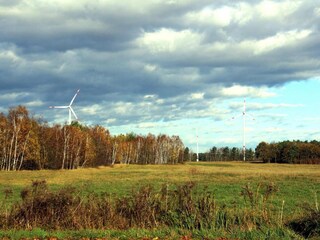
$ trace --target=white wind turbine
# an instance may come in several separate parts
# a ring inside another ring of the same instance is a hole
[[[73,123],[72,122],[72,115],[74,116],[75,120],[78,120],[78,118],[73,109],[72,110],[72,105],[76,97],[80,90],[81,89],[78,89],[71,101],[69,105],[67,106],[51,106],[48,108],[55,108],[64,109],[68,109],[69,111],[69,124]]]
[[[197,157],[196,161],[199,162],[199,151],[198,136],[198,128],[196,128],[196,151],[197,149],[196,157]]]
[[[245,157],[246,151],[246,101],[244,97],[243,112],[242,111],[243,120],[243,161],[246,161],[246,155]],[[235,119],[235,117],[231,118],[234,119]],[[254,117],[253,120],[255,120]]]

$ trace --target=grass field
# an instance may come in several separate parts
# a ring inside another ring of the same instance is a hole
[[[113,167],[106,167],[86,169],[53,171],[47,170],[36,171],[0,172],[0,201],[8,206],[20,200],[20,191],[36,180],[45,180],[51,189],[55,190],[67,186],[75,186],[80,189],[83,196],[94,193],[108,193],[114,196],[125,196],[145,185],[150,185],[159,190],[163,184],[168,184],[168,188],[173,188],[177,185],[193,181],[196,185],[196,191],[202,191],[204,185],[208,187],[207,191],[213,193],[217,202],[229,206],[235,203],[245,208],[248,204],[240,194],[244,186],[251,186],[253,190],[258,189],[261,184],[274,184],[278,190],[272,197],[271,201],[275,209],[283,212],[283,221],[287,222],[302,215],[304,205],[316,206],[317,201],[320,197],[320,165],[299,165],[269,164],[234,162],[215,162],[213,163],[189,163],[182,165],[117,165]],[[126,239],[143,238],[143,235],[154,238],[158,236],[168,239],[189,234],[181,230],[164,229],[134,230],[118,232],[117,234],[109,232],[106,236],[113,239]],[[223,236],[244,239],[274,239],[266,238],[264,234],[270,235],[266,229],[257,233],[253,230],[251,238],[239,232],[237,236],[227,234]],[[5,189],[13,189],[13,196],[9,199],[5,199]],[[205,234],[213,239],[218,239],[220,233],[205,232]],[[17,238],[31,237],[29,232],[21,231]],[[9,235],[14,238],[9,229],[0,233],[2,237]],[[95,237],[99,238],[104,234],[98,231],[92,231]],[[197,234],[193,231],[191,239],[197,238]],[[37,234],[47,234],[36,228]],[[73,236],[79,233],[69,232],[69,236]],[[202,239],[204,233],[198,233]],[[58,233],[65,238],[65,233]],[[279,232],[279,240],[281,235]]]

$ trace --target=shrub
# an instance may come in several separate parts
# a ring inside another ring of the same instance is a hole
[[[9,217],[9,225],[14,227],[33,228],[37,227],[54,229],[64,227],[69,227],[72,220],[73,206],[79,203],[80,199],[73,196],[74,190],[73,188],[64,188],[57,192],[48,191],[47,185],[45,181],[33,181],[31,188],[22,189],[21,193],[22,203],[15,204],[12,209],[12,213]]]

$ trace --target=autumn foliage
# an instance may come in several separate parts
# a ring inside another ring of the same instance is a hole
[[[71,125],[51,125],[31,117],[27,109],[23,106],[19,106],[14,108],[10,108],[7,115],[0,113],[0,170],[7,170],[36,169],[75,169],[81,167],[94,167],[104,165],[112,165],[116,163],[131,164],[174,164],[183,162],[185,148],[182,142],[178,136],[173,136],[161,135],[157,136],[150,134],[146,136],[142,136],[132,133],[124,135],[112,136],[108,130],[101,126],[84,126],[74,121]]]

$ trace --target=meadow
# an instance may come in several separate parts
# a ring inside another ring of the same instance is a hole
[[[105,229],[94,227],[87,229],[83,227],[76,229],[54,229],[37,227],[21,228],[5,228],[0,231],[0,238],[9,237],[13,239],[56,236],[58,238],[84,238],[129,239],[235,239],[303,239],[303,236],[295,232],[290,227],[290,223],[309,214],[308,209],[313,209],[316,216],[319,211],[318,202],[320,191],[320,165],[302,165],[247,163],[239,162],[213,162],[207,163],[201,162],[175,165],[116,165],[112,167],[105,167],[71,170],[64,170],[18,171],[0,173],[0,200],[2,207],[2,214],[21,201],[21,191],[29,187],[33,182],[45,180],[47,186],[50,191],[58,191],[63,188],[70,187],[76,189],[76,194],[81,198],[106,195],[110,198],[118,198],[127,199],[147,186],[152,187],[151,193],[158,196],[164,186],[173,193],[192,183],[192,197],[186,197],[191,201],[195,201],[193,206],[200,206],[201,200],[206,201],[213,206],[217,219],[214,224],[209,223],[203,227],[192,227],[193,222],[188,225],[177,222],[173,224],[160,224],[158,220],[151,224],[141,226],[135,222],[130,228],[118,229],[114,226]],[[317,239],[318,224],[310,237]],[[245,219],[250,219],[250,224],[244,223]],[[178,221],[183,215],[177,215]],[[170,214],[170,222],[173,218]],[[231,220],[228,224],[228,216]],[[222,215],[224,220],[220,221]],[[236,228],[231,225],[240,226]]]

